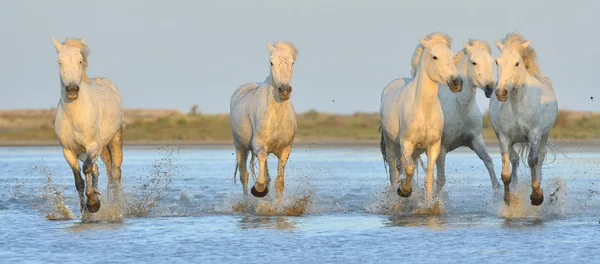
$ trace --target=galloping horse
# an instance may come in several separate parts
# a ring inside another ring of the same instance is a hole
[[[278,175],[276,181],[276,189],[279,203],[282,199],[284,186],[284,170],[291,151],[297,125],[295,113],[290,99],[292,90],[291,82],[293,73],[293,66],[296,59],[297,51],[293,44],[286,42],[280,42],[273,45],[268,43],[270,55],[270,74],[263,83],[247,83],[242,85],[233,93],[230,103],[230,122],[232,127],[233,139],[236,150],[236,170],[234,174],[239,170],[244,194],[248,195],[248,181],[247,160],[249,151],[252,151],[251,167],[254,175],[253,163],[254,157],[258,157],[259,167],[259,175],[250,191],[254,197],[263,197],[267,195],[270,179],[267,166],[267,156],[272,153],[278,157]]]
[[[519,164],[519,156],[514,148],[514,144],[523,143],[528,149],[527,163],[531,171],[531,182],[532,192],[530,196],[531,204],[536,206],[542,204],[544,199],[541,187],[542,172],[541,168],[546,156],[548,135],[556,120],[558,112],[557,100],[550,79],[542,75],[536,60],[536,53],[530,45],[532,41],[525,41],[523,37],[517,33],[507,34],[502,43],[495,39],[495,44],[501,53],[496,60],[498,75],[498,79],[495,93],[497,97],[490,99],[490,115],[493,127],[499,141],[502,160],[502,171],[501,175],[504,185],[504,200],[506,204],[510,204],[510,188],[511,178],[515,177]],[[512,162],[512,173],[508,166]]]
[[[443,33],[435,32],[428,35],[425,39],[421,40],[414,53],[412,60],[412,80],[405,78],[394,80],[388,84],[382,92],[380,113],[381,117],[381,151],[385,162],[389,165],[390,181],[391,187],[398,185],[400,172],[403,168],[406,175],[406,182],[401,183],[397,191],[401,197],[409,197],[412,192],[411,182],[414,174],[416,159],[425,151],[428,159],[425,183],[428,207],[432,200],[433,178],[434,166],[440,151],[442,131],[444,120],[438,96],[438,83],[447,84],[452,92],[459,92],[462,88],[462,81],[459,76],[454,61],[454,55],[450,48],[451,40],[449,36]],[[396,165],[399,158],[400,166]]]
[[[60,77],[60,87],[61,97],[58,103],[55,121],[55,132],[63,148],[64,157],[71,168],[75,179],[75,183],[79,196],[82,215],[85,212],[96,213],[100,207],[98,184],[99,171],[96,162],[100,156],[105,164],[108,177],[108,187],[113,190],[113,195],[117,197],[120,190],[121,166],[123,159],[123,153],[122,149],[125,125],[123,119],[121,96],[116,86],[105,78],[97,78],[89,79],[86,73],[89,51],[83,39],[69,39],[62,43],[53,38],[53,43],[57,51]],[[83,171],[85,175],[85,184],[82,178],[78,160],[83,161]],[[84,196],[84,188],[87,200]]]
[[[448,153],[459,147],[466,146],[473,150],[484,163],[488,171],[492,186],[494,190],[500,188],[494,169],[492,160],[486,149],[482,134],[482,114],[475,100],[477,86],[483,89],[487,98],[491,97],[494,88],[493,59],[489,45],[486,41],[470,40],[464,45],[464,49],[455,56],[455,64],[458,68],[459,75],[463,81],[463,90],[459,93],[452,93],[444,88],[440,89],[438,94],[441,104],[444,117],[444,124],[440,154],[437,161],[437,192],[440,192],[445,182],[445,158]]]

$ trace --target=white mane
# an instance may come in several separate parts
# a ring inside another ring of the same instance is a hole
[[[522,58],[524,64],[526,68],[530,74],[536,77],[540,77],[541,73],[539,67],[537,63],[537,56],[535,50],[531,46],[531,45],[526,48],[523,48],[522,44],[526,42],[525,38],[521,35],[517,33],[510,33],[501,41],[505,48],[510,48],[516,51]]]
[[[491,54],[491,49],[487,41],[476,40],[474,39],[469,39],[468,45],[475,48],[484,50],[490,54]],[[466,55],[466,51],[464,47],[461,51],[456,54],[454,63],[457,67]]]

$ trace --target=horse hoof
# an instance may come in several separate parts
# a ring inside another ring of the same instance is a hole
[[[530,196],[531,204],[535,206],[538,206],[542,204],[544,200],[544,196],[542,194],[539,198],[535,198],[533,194],[531,195]]]
[[[88,212],[93,213],[94,213],[98,212],[101,206],[101,204],[100,199],[96,198],[92,199],[88,199],[88,201],[86,205]]]
[[[412,188],[406,193],[403,192],[401,187],[400,186],[397,190],[397,194],[401,197],[406,198],[410,197],[412,193]]]
[[[256,187],[252,187],[251,190],[251,194],[255,197],[261,198],[266,196],[268,193],[268,187],[265,187],[264,191],[263,192],[259,192],[254,188]]]

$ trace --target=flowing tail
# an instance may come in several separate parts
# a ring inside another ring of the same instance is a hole
[[[382,129],[382,125],[380,125],[379,130],[381,136],[380,143],[380,148],[384,163],[384,167],[386,171],[386,174],[388,174],[388,164],[386,154],[386,148],[385,143],[384,132]]]
[[[548,159],[545,159],[543,164],[550,164],[556,161],[557,151],[565,157],[568,158],[568,157],[565,153],[561,151],[552,143],[551,143],[549,139],[546,143],[546,146],[549,150],[546,155],[547,155],[549,151],[552,156],[552,161],[548,162]],[[529,154],[529,143],[522,143],[519,148],[519,149],[518,153],[521,159],[522,164],[527,168],[529,168],[529,165],[527,161],[527,157]]]

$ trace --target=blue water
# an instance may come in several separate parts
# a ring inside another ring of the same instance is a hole
[[[404,199],[386,191],[388,182],[378,148],[295,148],[288,163],[284,204],[282,208],[273,208],[273,193],[263,199],[243,198],[241,184],[233,182],[234,159],[233,149],[126,147],[123,167],[124,203],[117,211],[107,201],[96,216],[82,221],[72,175],[58,148],[0,148],[0,262],[5,263],[190,263],[396,263],[499,262],[540,263],[581,263],[597,260],[600,252],[600,202],[597,197],[600,190],[600,152],[570,152],[544,167],[543,187],[546,199],[543,205],[535,208],[529,205],[528,168],[520,169],[520,187],[515,190],[516,204],[508,208],[502,203],[501,196],[492,192],[486,169],[476,155],[468,151],[453,152],[447,158],[447,179],[444,195],[440,199],[441,213],[422,213],[423,190],[415,189],[411,198]],[[499,153],[491,152],[497,173],[500,169]],[[106,178],[101,164],[101,193],[105,192]],[[276,159],[270,161],[271,175],[275,178]],[[423,186],[423,172],[417,178],[419,188]],[[155,206],[147,205],[156,200]]]

